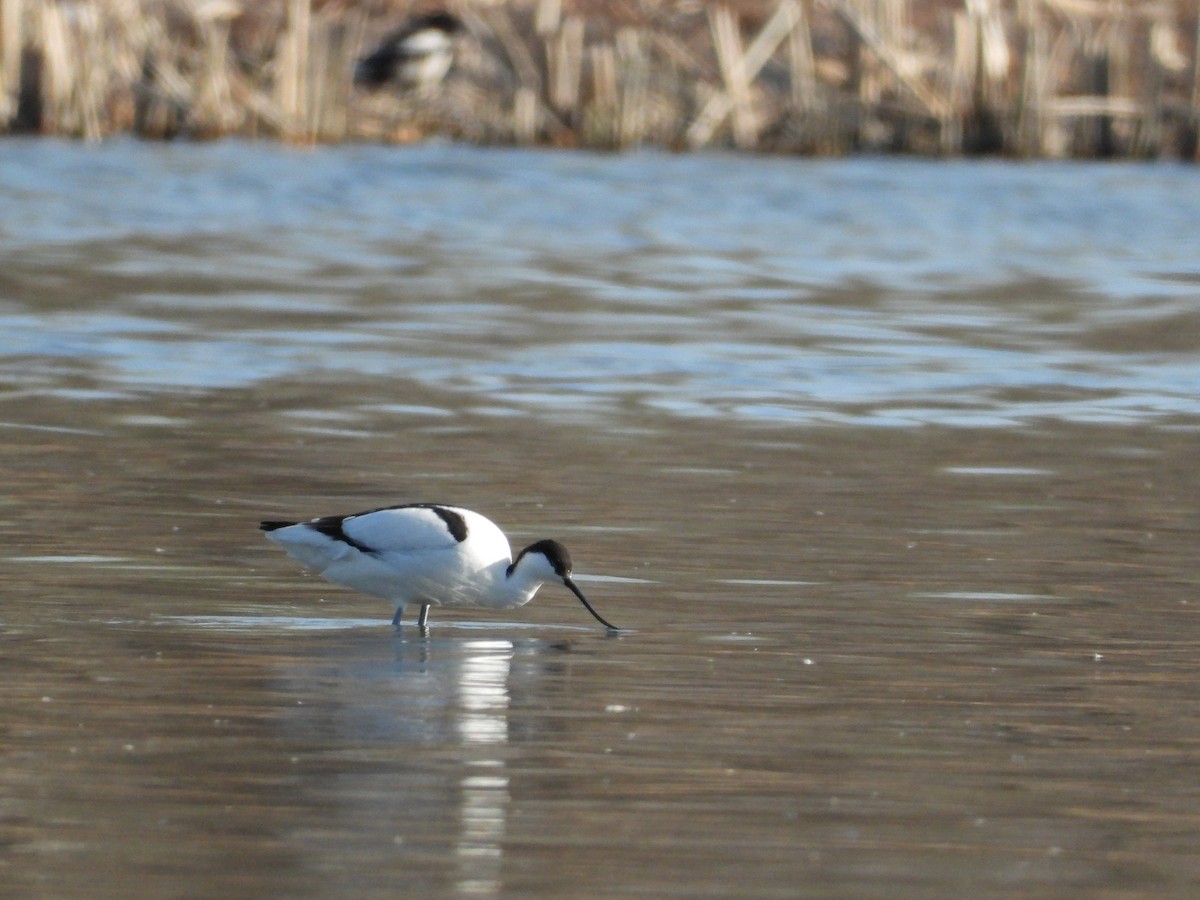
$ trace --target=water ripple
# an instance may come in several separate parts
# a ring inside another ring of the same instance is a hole
[[[1004,427],[1044,420],[1130,423],[1169,420],[1198,412],[1200,312],[1196,309],[1199,174],[1191,167],[794,160],[702,157],[556,155],[450,147],[292,150],[239,143],[178,147],[118,143],[94,147],[16,141],[0,147],[0,197],[23,229],[2,229],[6,289],[0,313],[0,375],[11,385],[75,396],[288,384],[331,375],[371,382],[363,407],[424,408],[411,388],[440,390],[477,411],[610,420],[624,412],[779,423],[850,422],[903,427],[925,424]]]

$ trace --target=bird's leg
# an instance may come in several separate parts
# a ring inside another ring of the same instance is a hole
[[[430,608],[430,604],[421,604],[421,606],[417,623],[418,627],[422,632],[426,632],[428,630],[427,621]]]
[[[399,626],[401,622],[401,618],[404,610],[404,605],[400,605],[397,609],[395,614],[391,622],[392,626]]]

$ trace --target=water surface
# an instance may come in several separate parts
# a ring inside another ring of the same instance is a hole
[[[1196,652],[1200,290],[1198,178],[1193,168],[542,154],[447,147],[292,150],[246,144],[81,146],[16,140],[0,144],[0,455],[7,484],[0,660],[7,698],[0,716],[0,892],[7,896],[963,896],[1191,896],[1199,881],[1195,772],[1200,733]],[[608,637],[565,590],[547,587],[528,608],[502,613],[434,610],[429,636],[390,627],[388,606],[307,577],[256,532],[257,519],[315,515],[408,500],[454,501],[490,514],[518,544],[553,536],[571,546],[583,590],[624,633]]]

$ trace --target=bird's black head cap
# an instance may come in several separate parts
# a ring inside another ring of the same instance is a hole
[[[525,555],[532,553],[540,553],[548,560],[558,577],[566,578],[570,576],[572,571],[572,562],[569,552],[565,546],[555,540],[545,539],[536,542],[523,549],[508,570],[511,572]]]

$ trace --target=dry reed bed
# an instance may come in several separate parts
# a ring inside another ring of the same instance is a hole
[[[779,152],[834,153],[869,151],[1196,158],[1200,105],[1197,6],[1188,0],[736,0],[726,3],[578,0],[452,3],[467,26],[451,74],[437,90],[363,92],[350,83],[354,60],[411,11],[407,4],[354,6],[318,0],[0,0],[0,120],[8,131],[98,137],[118,132],[150,137],[270,136],[298,142],[357,140],[405,141],[437,133],[468,141],[610,148],[653,145],[677,149],[722,146]]]

